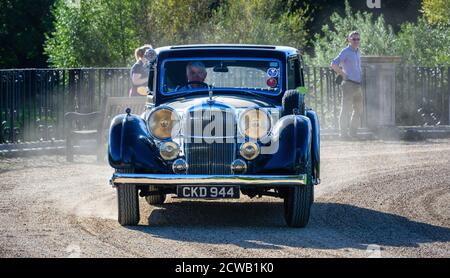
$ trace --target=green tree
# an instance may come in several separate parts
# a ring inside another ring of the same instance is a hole
[[[199,42],[203,40],[203,35],[207,33],[205,26],[207,27],[211,5],[215,1],[207,0],[194,1],[164,0],[80,0],[80,6],[69,5],[66,0],[57,0],[53,10],[55,18],[55,31],[47,35],[45,50],[50,57],[50,65],[57,67],[121,66],[130,65],[133,61],[134,49],[140,45],[150,43],[156,46],[160,45]]]
[[[53,19],[50,12],[50,8],[54,0],[0,0],[0,68],[45,67],[47,58],[43,53],[44,33],[52,29],[53,23]]]
[[[106,48],[102,46],[101,34],[94,22],[94,15],[98,17],[98,9],[93,1],[81,1],[79,6],[69,6],[65,0],[57,0],[55,4],[53,12],[55,19],[55,30],[49,35],[47,35],[47,40],[45,46],[45,51],[49,56],[50,65],[58,67],[81,67],[90,65],[98,62],[100,66],[109,64],[109,54]]]
[[[45,50],[50,57],[51,65],[61,67],[106,66],[122,66],[129,65],[132,61],[134,48],[145,43],[150,43],[155,46],[195,43],[245,43],[284,44],[300,47],[305,46],[307,33],[304,27],[308,19],[305,9],[290,10],[291,1],[275,0],[250,1],[238,0],[230,1],[206,0],[80,0],[80,7],[74,7],[63,0],[57,0],[53,11],[56,19],[54,32],[48,35]]]
[[[422,11],[423,15],[418,18],[417,23],[406,23],[402,25],[396,43],[396,50],[398,54],[402,56],[404,63],[422,66],[445,66],[450,65],[450,2],[446,0],[422,0]]]
[[[158,45],[167,45],[178,44],[199,43],[204,42],[207,35],[210,31],[210,21],[216,1],[210,0],[156,0],[152,2],[151,13],[151,21],[154,27],[151,33]]]
[[[407,23],[403,25],[396,41],[396,50],[397,54],[401,55],[404,63],[422,66],[433,66],[450,65],[450,28],[444,24],[431,25],[421,16],[416,24],[411,23]]]
[[[395,55],[395,42],[396,36],[391,26],[385,23],[383,16],[374,19],[372,14],[365,12],[354,12],[346,0],[345,13],[343,17],[337,13],[333,13],[330,19],[333,26],[324,25],[322,28],[323,35],[316,35],[313,43],[315,55],[312,57],[307,55],[307,62],[311,64],[323,66],[328,66],[333,58],[337,56],[341,49],[347,45],[346,37],[351,31],[356,30],[360,32],[361,38],[361,53],[364,55]]]
[[[436,24],[441,23],[448,24],[450,20],[450,1],[446,0],[422,0],[422,11],[428,22],[428,23],[432,24]]]
[[[132,62],[133,56],[133,49],[141,43],[142,36],[138,33],[140,28],[139,25],[144,26],[142,22],[137,22],[143,18],[134,16],[139,9],[138,5],[143,2],[130,0],[125,1],[119,0],[81,0],[79,6],[70,5],[64,0],[57,0],[53,11],[55,18],[55,31],[47,35],[47,40],[45,44],[45,51],[49,56],[51,65],[57,67],[78,67],[101,66],[123,66]]]
[[[207,38],[209,42],[224,43],[238,43],[261,44],[288,45],[301,48],[306,44],[307,31],[305,26],[309,19],[307,15],[307,8],[290,11],[291,1],[271,0],[235,0],[227,2],[220,6],[214,14],[211,27],[212,29]]]
[[[138,35],[139,27],[137,24],[135,14],[139,12],[136,8],[134,1],[112,0],[102,0],[98,2],[98,16],[94,22],[94,25],[101,35],[102,44],[108,51],[110,55],[110,62],[107,64],[116,66],[125,65],[132,60],[133,49],[137,47],[139,43]]]

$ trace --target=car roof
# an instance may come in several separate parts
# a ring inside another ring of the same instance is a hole
[[[296,48],[285,46],[264,45],[244,44],[191,44],[189,45],[177,45],[161,47],[155,49],[158,54],[161,53],[173,52],[195,50],[209,51],[221,50],[219,51],[234,50],[240,50],[238,49],[247,50],[251,50],[269,52],[276,52],[278,53],[283,52],[287,56],[298,54],[300,52]]]

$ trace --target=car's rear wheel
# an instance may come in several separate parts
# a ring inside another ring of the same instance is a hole
[[[307,179],[306,185],[293,187],[288,189],[285,195],[284,200],[285,219],[288,226],[293,227],[304,227],[308,224],[310,213],[311,206],[314,200],[312,177],[312,170],[311,161],[308,161],[306,169]]]
[[[166,194],[159,193],[161,194],[154,195],[150,195],[145,197],[145,199],[149,205],[158,205],[163,204],[166,199]],[[154,186],[149,186],[149,191],[152,192],[158,191],[158,189]]]
[[[122,184],[117,187],[118,211],[118,222],[123,226],[130,226],[137,225],[140,219],[139,208],[138,187],[134,184]],[[132,173],[135,172],[131,169],[116,169],[116,172],[125,173]]]

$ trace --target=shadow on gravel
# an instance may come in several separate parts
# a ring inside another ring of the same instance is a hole
[[[442,227],[413,221],[401,216],[345,204],[331,203],[314,203],[310,221],[307,227],[303,229],[288,228],[284,223],[282,202],[209,202],[187,201],[178,203],[170,203],[154,208],[148,219],[149,226],[128,227],[130,229],[146,233],[155,237],[180,241],[214,244],[231,244],[246,248],[278,249],[285,247],[328,249],[353,248],[360,249],[366,249],[369,244],[399,247],[416,247],[420,244],[435,242],[450,242],[450,228]]]

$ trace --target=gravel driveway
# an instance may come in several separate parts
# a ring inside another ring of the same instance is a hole
[[[28,158],[0,158],[0,257],[381,257],[450,257],[450,140],[433,140],[415,143],[374,141],[354,142],[324,141],[322,145],[322,183],[316,188],[310,223],[304,230],[285,227],[282,200],[269,197],[250,199],[246,197],[233,201],[188,201],[171,198],[162,206],[150,207],[141,199],[141,221],[138,227],[121,227],[116,220],[116,191],[107,184],[113,171],[108,165],[95,163],[95,156],[75,157],[75,163],[67,163],[64,156],[44,156]]]

